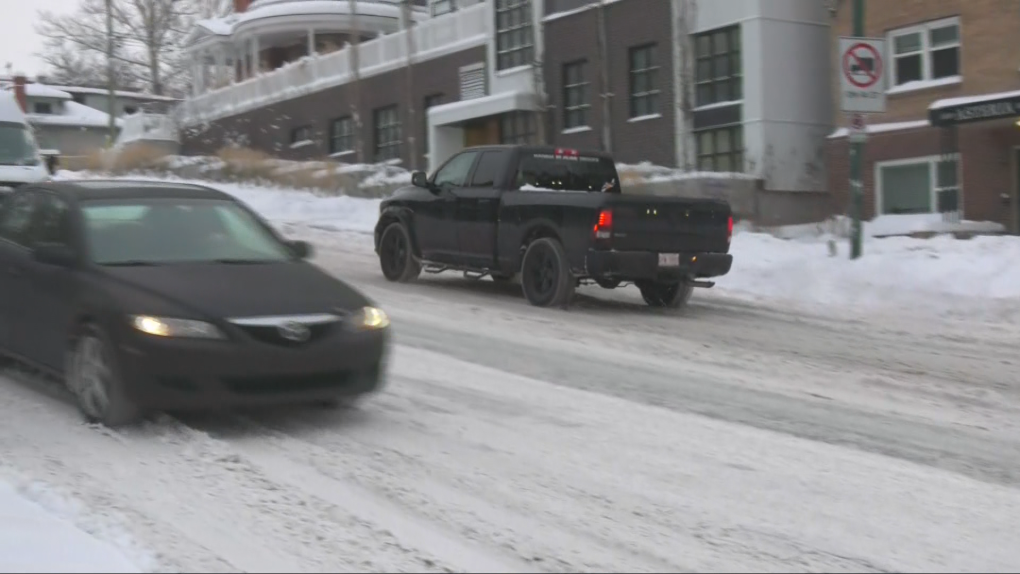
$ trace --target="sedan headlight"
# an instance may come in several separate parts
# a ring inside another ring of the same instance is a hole
[[[387,314],[382,310],[375,307],[365,307],[353,313],[347,323],[352,329],[363,331],[384,329],[390,325],[390,320]]]
[[[204,321],[143,315],[136,315],[131,317],[133,327],[139,331],[150,335],[162,337],[214,339],[223,339],[225,335],[214,325]]]

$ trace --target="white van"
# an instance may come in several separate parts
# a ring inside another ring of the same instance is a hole
[[[12,92],[0,90],[0,192],[6,192],[25,184],[41,181],[50,177],[50,173],[38,147],[26,117]]]

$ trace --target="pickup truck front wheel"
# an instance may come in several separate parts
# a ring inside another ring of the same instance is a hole
[[[400,222],[395,222],[386,227],[380,239],[379,255],[382,272],[387,280],[395,282],[408,282],[414,280],[421,274],[421,264],[415,259],[409,232],[404,224]]]
[[[525,253],[522,264],[521,283],[524,296],[530,304],[541,307],[564,306],[571,300],[576,284],[572,275],[564,248],[558,240],[550,238],[541,238],[531,242]]]
[[[689,283],[684,281],[675,283],[659,283],[648,281],[640,281],[636,283],[646,303],[651,307],[670,308],[680,308],[685,306],[690,300],[694,287]]]

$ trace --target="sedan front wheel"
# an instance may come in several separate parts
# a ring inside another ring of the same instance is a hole
[[[75,397],[80,411],[89,423],[99,423],[111,428],[132,424],[142,418],[142,412],[124,395],[123,384],[106,338],[101,330],[88,325],[76,340],[68,362],[66,377],[67,386]]]

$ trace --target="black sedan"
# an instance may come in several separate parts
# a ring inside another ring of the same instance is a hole
[[[349,402],[381,388],[389,340],[388,316],[355,290],[307,261],[312,249],[306,242],[284,240],[248,207],[227,194],[202,186],[158,182],[93,180],[28,185],[3,198],[0,217],[0,352],[64,379],[87,419],[111,426],[130,424],[153,410],[185,410],[299,403],[337,405]]]

